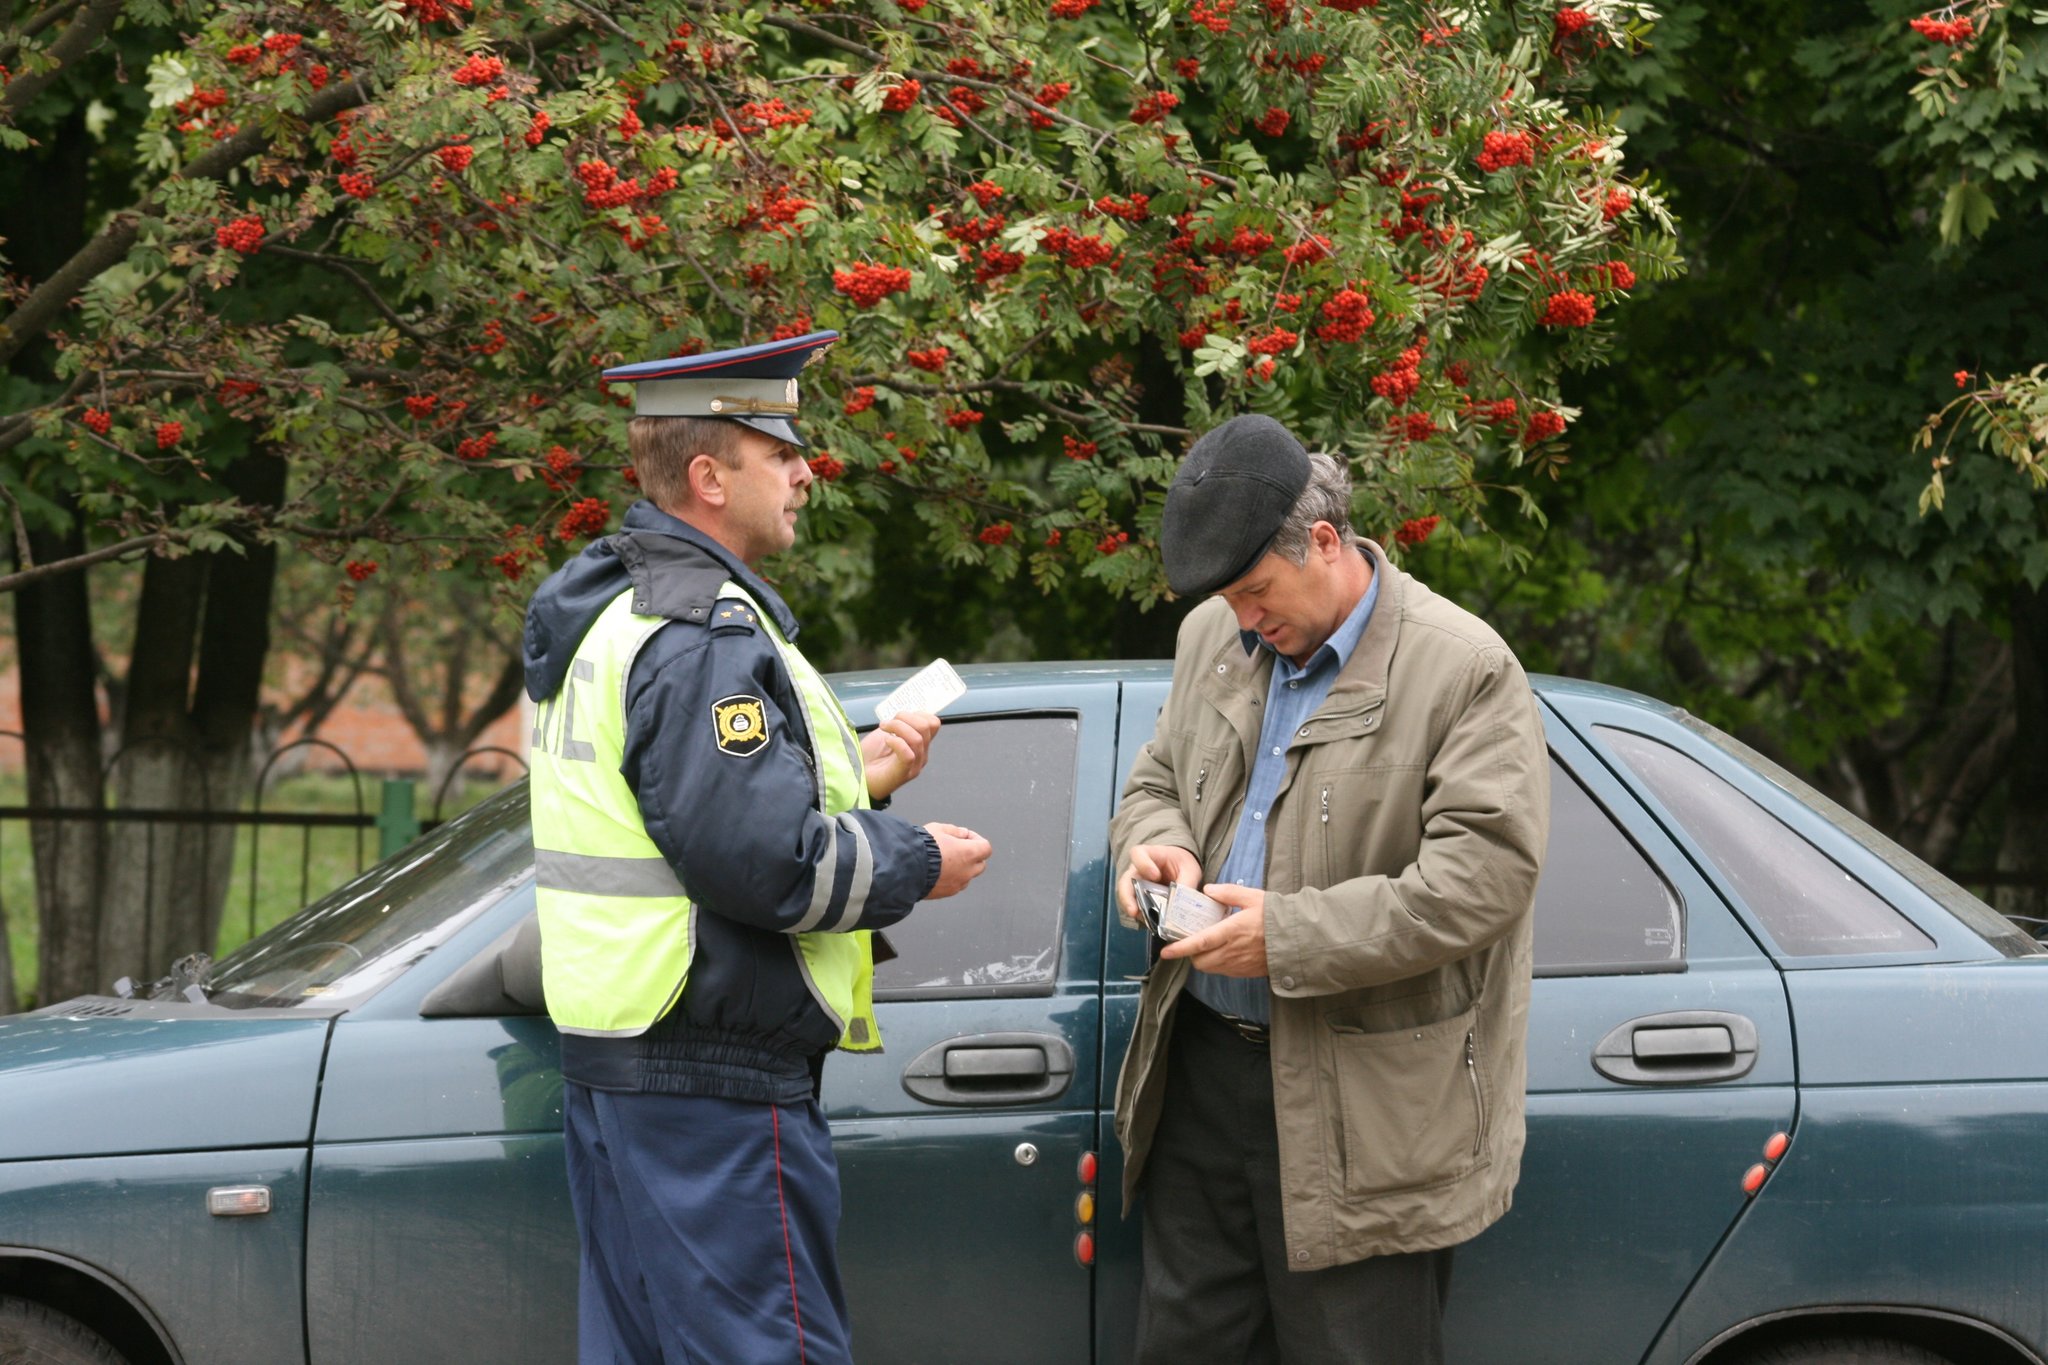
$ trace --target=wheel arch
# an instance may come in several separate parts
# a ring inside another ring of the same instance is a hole
[[[28,1300],[68,1315],[100,1335],[134,1365],[186,1365],[156,1315],[121,1282],[98,1268],[66,1256],[37,1249],[0,1245],[0,1294]]]
[[[1873,1304],[1800,1308],[1762,1315],[1722,1331],[1687,1358],[1686,1365],[1734,1365],[1747,1350],[1817,1336],[1880,1336],[1912,1343],[1970,1365],[2047,1365],[2041,1356],[2002,1328],[1962,1314],[1933,1309],[1893,1305]]]

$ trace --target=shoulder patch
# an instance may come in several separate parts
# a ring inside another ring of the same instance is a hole
[[[717,745],[721,752],[736,757],[749,757],[767,744],[769,736],[764,702],[760,697],[744,694],[735,694],[712,703],[712,713]]]

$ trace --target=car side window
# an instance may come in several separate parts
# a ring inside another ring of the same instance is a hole
[[[1547,976],[1606,974],[1682,970],[1684,955],[1683,914],[1679,899],[1657,869],[1566,766],[1552,757],[1550,837],[1534,909],[1534,958],[1536,974]]]
[[[1630,731],[1598,726],[1604,741],[1683,826],[1785,954],[1795,956],[1839,955],[1926,950],[1934,946],[1931,938],[1806,839],[1709,768],[1674,747]]]
[[[877,965],[875,994],[882,999],[1046,994],[1057,978],[1062,911],[1066,900],[1079,722],[1069,714],[950,719],[942,726],[923,774],[896,793],[890,811],[915,824],[941,822],[965,826],[989,838],[994,850],[985,872],[956,897],[924,905],[885,932],[898,957]]]

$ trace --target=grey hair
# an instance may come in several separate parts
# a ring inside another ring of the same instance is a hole
[[[1309,454],[1310,469],[1307,484],[1284,519],[1267,552],[1285,557],[1298,566],[1306,563],[1312,527],[1318,522],[1327,522],[1337,531],[1341,543],[1347,547],[1354,545],[1357,538],[1350,522],[1351,482],[1347,465],[1342,459],[1324,452],[1313,452]]]

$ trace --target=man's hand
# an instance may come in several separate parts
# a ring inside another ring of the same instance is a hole
[[[930,744],[941,726],[940,718],[929,713],[905,711],[896,714],[863,737],[860,744],[870,800],[882,801],[920,774],[928,760]]]
[[[1162,959],[1191,958],[1194,968],[1216,975],[1235,977],[1262,977],[1269,974],[1263,926],[1264,890],[1233,884],[1216,884],[1203,888],[1205,894],[1220,903],[1236,910],[1220,923],[1200,933],[1167,944],[1161,951]]]
[[[1129,849],[1129,860],[1117,883],[1117,900],[1120,920],[1126,928],[1143,928],[1136,909],[1134,878],[1156,882],[1198,886],[1203,878],[1196,854],[1177,846],[1139,845]]]
[[[971,830],[950,824],[932,823],[923,827],[938,843],[942,857],[942,865],[938,882],[925,899],[930,900],[952,896],[961,890],[984,870],[992,851],[989,841]]]

